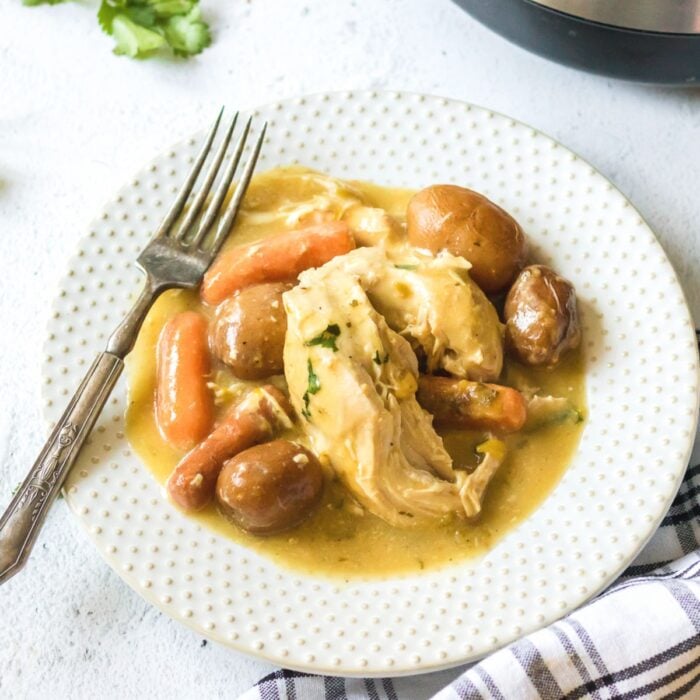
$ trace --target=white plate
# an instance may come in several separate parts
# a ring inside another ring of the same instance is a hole
[[[625,198],[593,168],[565,148],[526,125],[484,109],[449,100],[404,93],[349,92],[299,98],[261,108],[252,114],[269,119],[270,127],[259,169],[297,162],[343,177],[414,187],[451,181],[482,191],[517,217],[529,236],[533,253],[574,281],[582,301],[589,415],[581,445],[565,476],[541,507],[483,557],[442,570],[381,581],[346,583],[292,573],[187,519],[167,503],[153,477],[132,453],[123,432],[126,386],[123,378],[65,487],[67,502],[106,560],[134,589],[160,609],[209,638],[283,666],[342,675],[394,675],[435,670],[479,657],[568,613],[614,579],[655,530],[675,494],[686,465],[697,415],[698,371],[695,337],[684,298],[672,267],[649,228]],[[132,264],[189,168],[198,138],[176,145],[128,183],[94,221],[59,289],[46,345],[44,397],[46,419],[55,420],[71,391],[140,286],[142,276]]]

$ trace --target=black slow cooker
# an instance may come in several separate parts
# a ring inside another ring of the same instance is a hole
[[[700,83],[700,0],[454,0],[457,4],[482,23],[512,42],[550,59],[587,71],[639,82],[694,85]]]

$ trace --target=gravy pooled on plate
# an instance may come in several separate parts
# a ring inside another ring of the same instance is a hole
[[[569,283],[545,266],[527,266],[525,234],[508,214],[471,189],[438,185],[419,192],[341,181],[297,166],[255,176],[229,240],[198,291],[167,291],[152,308],[129,360],[128,438],[136,451],[167,489],[171,500],[192,517],[287,566],[332,576],[380,576],[432,568],[482,553],[540,504],[562,476],[577,446],[584,425],[585,391],[575,293]],[[566,294],[567,317],[556,316],[557,293]],[[498,315],[507,291],[505,315]]]

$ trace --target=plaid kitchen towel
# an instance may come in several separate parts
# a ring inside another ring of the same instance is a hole
[[[700,698],[700,435],[686,477],[669,511],[653,538],[618,581],[596,598],[563,619],[496,652],[477,663],[458,669],[429,675],[389,679],[348,679],[310,675],[282,669],[265,677],[238,700],[424,700],[432,696],[433,700],[557,700],[561,698],[598,700],[644,698]]]

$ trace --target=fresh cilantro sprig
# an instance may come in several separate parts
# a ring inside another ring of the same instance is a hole
[[[185,57],[197,54],[212,43],[209,27],[202,19],[198,0],[101,0],[97,17],[102,30],[113,37],[115,41],[114,53],[135,58],[146,58],[169,49],[176,55]],[[65,0],[23,0],[25,5],[32,6],[43,4],[57,4]]]
[[[187,56],[199,53],[210,44],[211,40],[208,25],[202,21],[198,0],[102,0],[98,15],[98,21],[105,32],[113,36],[116,42],[115,53],[137,58],[146,57],[168,46],[176,55]]]

